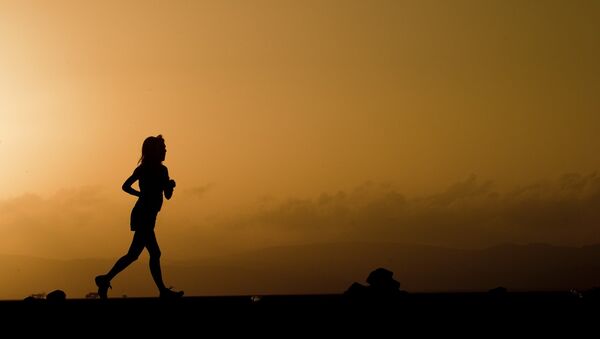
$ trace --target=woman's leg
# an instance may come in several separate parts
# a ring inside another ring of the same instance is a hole
[[[147,234],[142,231],[135,231],[133,239],[127,254],[117,260],[115,264],[105,277],[109,281],[126,268],[137,259],[143,250],[145,245],[147,241]]]
[[[166,289],[162,277],[162,273],[160,265],[160,260],[161,252],[154,232],[153,230],[148,233],[147,238],[146,247],[148,250],[150,256],[149,263],[151,273],[154,281],[156,285],[160,291]]]
[[[144,247],[146,242],[146,236],[142,233],[136,231],[127,254],[119,259],[117,261],[110,271],[105,275],[100,275],[95,277],[95,281],[98,288],[98,294],[101,299],[106,299],[108,290],[111,286],[110,282],[116,275],[127,267],[138,258]]]
[[[182,291],[174,291],[165,287],[162,277],[162,273],[160,264],[160,260],[161,252],[158,244],[156,238],[155,234],[152,230],[152,232],[148,237],[146,245],[150,255],[150,261],[149,261],[151,273],[156,285],[159,289],[161,298],[177,298],[183,296],[184,292]]]

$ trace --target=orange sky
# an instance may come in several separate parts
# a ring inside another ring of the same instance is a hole
[[[489,192],[520,192],[518,187],[546,181],[548,187],[559,187],[564,173],[581,173],[576,181],[595,192],[597,181],[591,173],[600,168],[600,94],[600,1],[211,1],[50,1],[1,1],[0,6],[0,198],[1,252],[58,257],[108,257],[120,254],[130,242],[127,219],[133,200],[119,188],[135,167],[144,137],[163,133],[168,149],[166,164],[178,185],[175,195],[161,213],[165,251],[181,258],[207,254],[211,250],[319,239],[311,229],[284,233],[252,225],[266,216],[283,224],[315,222],[305,212],[326,193],[333,197],[339,190],[355,198],[341,203],[353,207],[364,182],[373,182],[376,199],[398,195],[407,196],[416,212],[402,221],[433,224],[417,197],[435,197],[463,184],[474,187],[493,181]],[[585,231],[567,236],[560,232],[507,233],[506,241],[560,241],[570,244],[599,240],[586,223]],[[493,240],[475,235],[468,241],[435,238],[405,229],[393,238],[462,246],[488,245]],[[507,208],[490,212],[490,220],[523,202],[509,195],[503,198]],[[291,217],[285,207],[294,199],[313,199]],[[331,230],[322,240],[346,239],[347,233]],[[354,231],[366,237],[382,238],[365,229]],[[498,229],[519,223],[508,217]],[[574,195],[562,192],[559,201],[569,201]],[[202,253],[196,251],[206,239],[212,239]],[[574,196],[588,198],[590,194],[579,190]],[[536,194],[547,197],[543,184]],[[456,214],[480,211],[455,209]],[[92,245],[80,239],[100,239]],[[223,223],[237,227],[220,229]]]
[[[2,197],[13,197],[28,192],[49,195],[60,189],[92,185],[118,187],[137,161],[141,141],[148,135],[163,133],[169,148],[167,164],[184,188],[212,184],[222,199],[235,200],[240,197],[306,195],[353,187],[368,180],[394,182],[410,193],[436,190],[473,173],[505,185],[555,177],[566,172],[588,172],[599,168],[598,146],[600,57],[599,8],[597,1],[493,2],[316,1],[298,3],[275,1],[218,1],[108,1],[91,5],[75,1],[14,1],[0,4],[0,71],[0,155],[4,161],[0,183]]]

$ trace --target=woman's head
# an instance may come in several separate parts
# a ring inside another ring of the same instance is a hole
[[[157,136],[151,136],[145,139],[143,143],[142,150],[142,154],[139,162],[143,164],[152,163],[160,163],[165,160],[166,152],[166,147],[165,142],[161,134]]]

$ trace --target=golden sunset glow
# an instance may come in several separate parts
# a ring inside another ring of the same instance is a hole
[[[0,253],[66,260],[117,257],[125,252],[130,240],[128,217],[135,200],[121,191],[121,185],[137,165],[143,140],[148,136],[162,134],[167,142],[166,166],[177,183],[173,199],[165,203],[156,227],[165,261],[194,260],[267,247],[361,240],[403,242],[462,248],[480,248],[506,242],[579,246],[600,242],[596,208],[600,181],[595,173],[600,167],[600,1],[272,1],[51,1],[0,1]],[[555,218],[543,216],[559,210],[560,206],[587,202],[585,215],[564,213]],[[14,298],[25,292],[6,285],[0,284],[0,298]],[[95,288],[84,271],[77,293]],[[216,287],[212,294],[244,293],[243,289],[219,291]],[[129,295],[151,293],[138,288]],[[26,285],[31,290],[48,288]]]

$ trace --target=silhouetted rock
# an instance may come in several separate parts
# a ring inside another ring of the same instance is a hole
[[[384,294],[394,294],[399,292],[400,283],[393,279],[393,272],[383,268],[379,268],[374,271],[370,273],[367,279],[369,286],[374,292]]]
[[[85,295],[86,300],[87,299],[96,299],[100,298],[99,294],[96,292],[90,292]]]
[[[400,283],[392,278],[394,273],[384,268],[378,268],[369,274],[367,279],[368,287],[356,282],[352,284],[344,294],[348,299],[355,301],[384,302],[394,302],[400,300],[398,299],[408,293],[399,289]]]
[[[488,293],[489,295],[494,296],[503,296],[507,294],[508,292],[506,288],[501,286],[494,288],[489,290]]]
[[[24,302],[28,304],[36,303],[38,299],[32,296],[27,296],[27,297],[23,299],[23,303]]]
[[[584,295],[585,294],[580,291],[576,289],[570,289],[569,292],[570,296],[576,299],[580,299],[583,298]]]
[[[581,295],[581,296],[586,298],[587,299],[600,300],[600,287],[594,287],[590,289],[586,291],[584,291]]]
[[[367,295],[368,291],[368,287],[356,282],[354,282],[348,289],[344,294],[351,297],[364,297]]]
[[[46,299],[47,300],[51,302],[60,301],[64,301],[66,298],[66,294],[64,291],[60,290],[55,290],[47,294]]]

